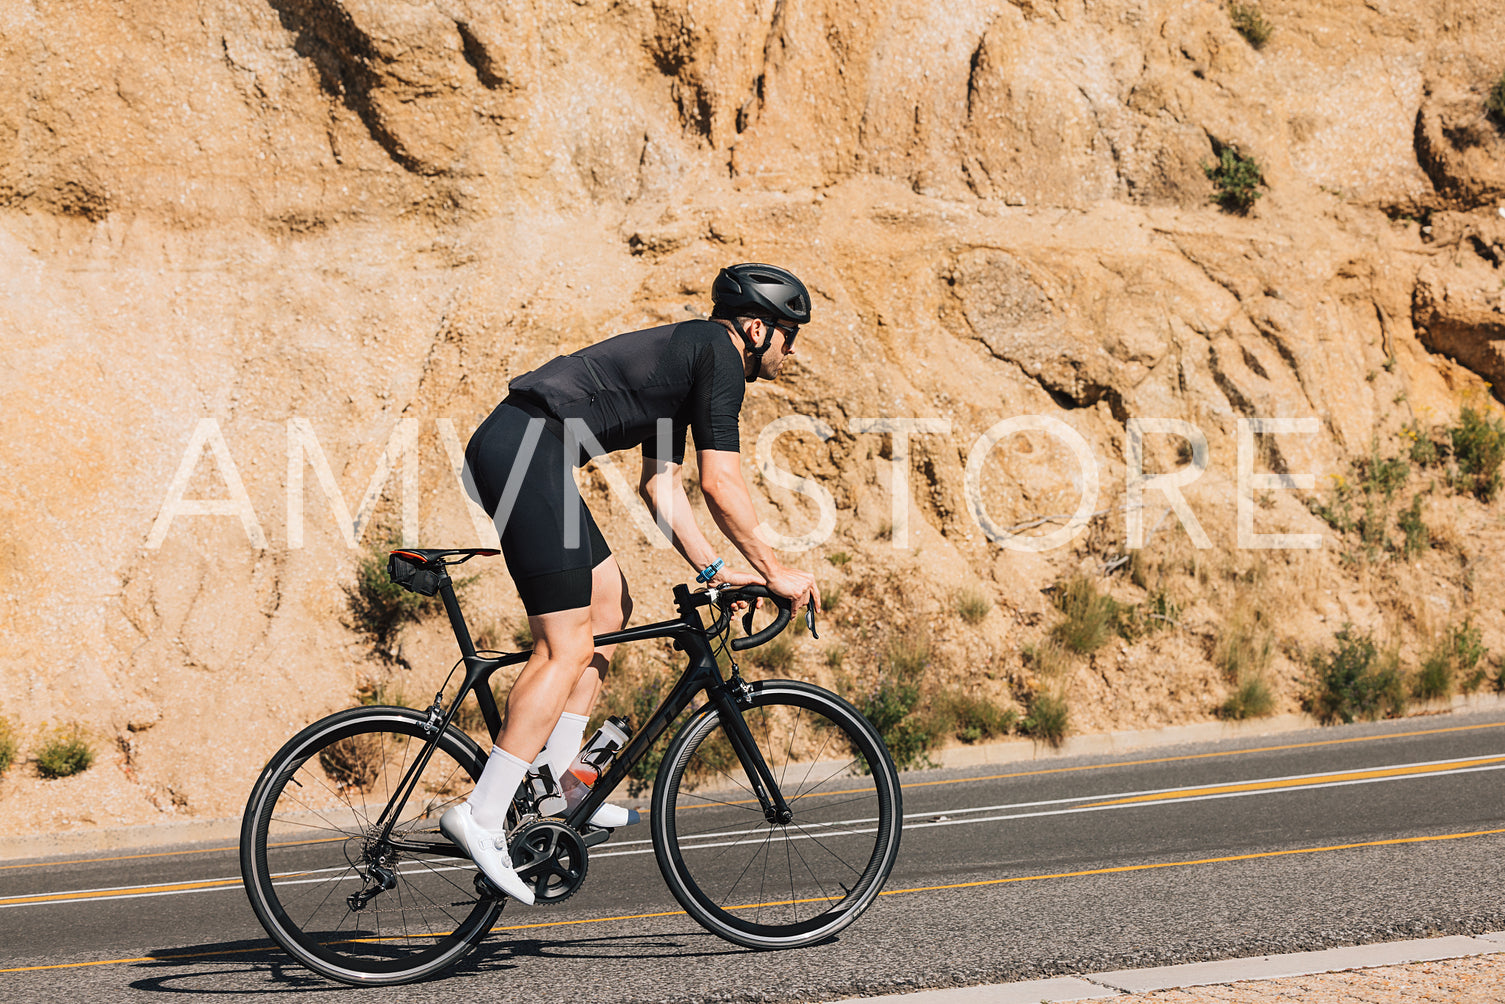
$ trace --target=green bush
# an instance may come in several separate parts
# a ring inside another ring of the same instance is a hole
[[[1273,28],[1263,17],[1256,5],[1233,2],[1229,9],[1231,21],[1234,28],[1255,50],[1262,49],[1273,33]]]
[[[1245,677],[1238,681],[1233,692],[1229,696],[1217,709],[1217,714],[1221,717],[1233,720],[1240,720],[1267,716],[1274,710],[1274,697],[1269,685],[1262,676],[1252,675]]]
[[[375,681],[366,679],[357,686],[356,695],[359,704],[366,706],[408,706],[408,701],[400,686],[393,681]]]
[[[937,731],[948,732],[964,743],[971,744],[986,739],[1006,735],[1014,725],[1018,715],[1013,709],[1001,707],[966,690],[954,689],[943,693],[934,700],[932,711],[937,723]]]
[[[1405,692],[1398,660],[1393,653],[1381,653],[1370,635],[1358,633],[1351,625],[1346,625],[1335,635],[1335,649],[1318,656],[1313,667],[1313,677],[1304,704],[1324,725],[1338,721],[1349,724],[1358,718],[1370,719],[1401,714],[1405,706]]]
[[[1117,623],[1118,632],[1126,639],[1131,641],[1177,625],[1180,612],[1179,606],[1163,588],[1153,591],[1144,603],[1120,608]]]
[[[985,594],[975,589],[964,589],[955,596],[956,610],[965,623],[975,626],[983,621],[992,608],[992,604]]]
[[[1266,716],[1274,710],[1274,697],[1266,678],[1266,673],[1273,659],[1275,639],[1263,612],[1240,607],[1228,620],[1214,645],[1213,661],[1234,689],[1230,695],[1216,710],[1221,717],[1238,720]]]
[[[931,657],[931,647],[929,637],[922,632],[904,632],[891,639],[886,649],[886,660],[891,670],[897,677],[907,680],[918,680],[930,663]]]
[[[1470,692],[1482,684],[1487,673],[1487,666],[1482,664],[1487,651],[1482,645],[1482,631],[1467,618],[1462,624],[1451,626],[1426,655],[1412,684],[1412,694],[1419,699],[1428,700],[1450,697],[1457,686]]]
[[[926,720],[915,714],[920,698],[920,690],[916,682],[885,676],[859,703],[859,709],[880,734],[897,768],[903,770],[918,766],[933,766],[928,754],[939,738],[934,720]]]
[[[1022,733],[1057,746],[1063,741],[1069,727],[1069,708],[1064,695],[1041,691],[1029,703],[1026,717],[1018,725]]]
[[[1064,618],[1051,629],[1050,637],[1064,647],[1079,654],[1089,654],[1102,646],[1119,629],[1121,606],[1110,596],[1098,592],[1093,582],[1085,576],[1077,575],[1070,579],[1056,594],[1055,601]]]
[[[410,592],[390,580],[387,569],[389,547],[372,547],[363,553],[357,563],[355,584],[344,587],[349,613],[348,626],[365,636],[379,653],[390,660],[394,656],[397,633],[404,624],[415,621],[439,605],[437,598]]]
[[[524,616],[513,629],[512,640],[517,651],[530,650],[534,644],[530,621]]]
[[[1377,440],[1372,446],[1370,455],[1351,462],[1348,476],[1336,478],[1327,501],[1314,500],[1308,502],[1310,510],[1342,534],[1358,532],[1362,558],[1371,561],[1377,560],[1385,551],[1400,551],[1410,558],[1426,545],[1425,527],[1420,521],[1420,497],[1414,497],[1410,510],[1402,510],[1399,523],[1406,540],[1399,548],[1392,544],[1389,534],[1393,501],[1409,476],[1411,461],[1401,456],[1381,457]],[[1419,443],[1427,440],[1415,439],[1411,448],[1413,460]],[[1358,560],[1356,555],[1344,554],[1345,560]]]
[[[1021,647],[1021,653],[1027,665],[1031,666],[1036,674],[1046,679],[1061,679],[1071,670],[1071,658],[1062,646],[1053,640],[1048,639],[1039,645],[1027,644]]]
[[[796,642],[789,632],[784,632],[766,644],[747,650],[742,657],[747,663],[772,673],[788,673],[794,665],[796,654]],[[803,624],[803,614],[797,619],[799,624]]]
[[[18,752],[17,731],[11,720],[0,714],[0,776],[4,773],[14,761]]]
[[[831,584],[821,590],[821,605],[823,613],[832,613],[838,609],[845,593],[844,588],[839,584]]]
[[[1412,560],[1426,551],[1430,544],[1430,532],[1422,518],[1422,509],[1423,493],[1417,493],[1413,498],[1410,506],[1401,512],[1398,519],[1398,525],[1404,536],[1402,552],[1407,560]]]
[[[898,769],[933,765],[928,755],[940,738],[943,725],[935,716],[920,715],[921,692],[920,685],[931,658],[930,641],[924,632],[902,632],[890,639],[885,654],[885,667],[874,686],[854,702],[879,732]]]
[[[1259,166],[1253,158],[1242,156],[1231,147],[1223,146],[1216,164],[1202,164],[1204,172],[1217,189],[1209,200],[1218,204],[1224,211],[1245,216],[1262,194],[1257,190],[1264,182]]]
[[[1435,650],[1424,659],[1412,684],[1412,695],[1421,700],[1441,699],[1452,695],[1454,687],[1453,667],[1445,652]]]
[[[851,556],[848,552],[840,551],[831,554],[827,556],[828,562],[834,566],[840,567],[845,565],[851,560]]]
[[[93,764],[94,754],[78,725],[59,727],[44,737],[36,754],[37,772],[44,778],[53,779],[67,777],[88,769]]]
[[[1501,466],[1505,459],[1505,422],[1495,420],[1469,406],[1465,406],[1461,411],[1458,424],[1450,430],[1452,454],[1457,465],[1464,487],[1485,503],[1492,501],[1502,484]]]
[[[1414,420],[1401,429],[1401,436],[1412,443],[1408,449],[1408,456],[1412,463],[1421,468],[1436,464],[1439,459],[1439,451],[1436,443],[1429,432],[1421,427],[1419,423]]]
[[[1494,84],[1486,100],[1486,111],[1500,126],[1505,126],[1505,74],[1502,74],[1498,81]]]

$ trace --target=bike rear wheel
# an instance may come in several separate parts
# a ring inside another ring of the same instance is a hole
[[[901,793],[894,765],[876,731],[847,701],[819,688],[791,680],[753,683],[750,703],[741,713],[794,816],[787,825],[769,821],[727,737],[718,710],[711,704],[697,712],[673,740],[658,771],[650,820],[656,857],[671,892],[698,923],[722,938],[753,948],[791,948],[825,940],[853,922],[876,898],[897,857],[902,825]]]
[[[478,745],[453,727],[444,733],[397,815],[388,840],[381,842],[376,824],[432,734],[422,713],[407,708],[367,707],[335,713],[300,732],[272,758],[253,789],[242,825],[241,872],[253,910],[272,938],[300,963],[328,977],[355,985],[396,984],[424,978],[454,963],[486,935],[502,909],[500,900],[477,893],[475,866],[438,831],[439,816],[468,795],[485,764]]]

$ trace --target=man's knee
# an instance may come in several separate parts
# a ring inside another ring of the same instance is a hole
[[[628,585],[624,578],[621,582],[620,599],[621,622],[625,626],[629,619],[633,608],[633,602]]]

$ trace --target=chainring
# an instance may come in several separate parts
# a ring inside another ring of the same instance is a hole
[[[584,881],[588,866],[588,851],[580,834],[558,817],[543,817],[527,822],[513,832],[509,839],[509,852],[514,867],[522,878],[533,889],[536,905],[560,903],[572,895]]]

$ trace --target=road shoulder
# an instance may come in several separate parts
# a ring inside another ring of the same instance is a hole
[[[1214,986],[1221,988],[1215,1000],[1232,1004],[1289,998],[1276,983],[1302,977],[1334,977],[1335,988],[1353,984],[1347,976],[1357,970],[1396,969],[1395,974],[1374,974],[1390,984],[1395,996],[1364,997],[1365,1001],[1409,1003],[1421,985],[1459,980],[1459,973],[1430,971],[1426,964],[1448,960],[1479,959],[1463,980],[1495,987],[1505,984],[1505,931],[1471,936],[1454,936],[1364,945],[1317,951],[1128,970],[963,988],[952,988],[862,999],[887,1004],[1036,1004],[1096,1000],[1138,1001],[1142,995],[1153,995],[1145,1000],[1179,1000],[1181,996],[1161,997],[1162,992]],[[1301,997],[1323,989],[1304,982]]]

